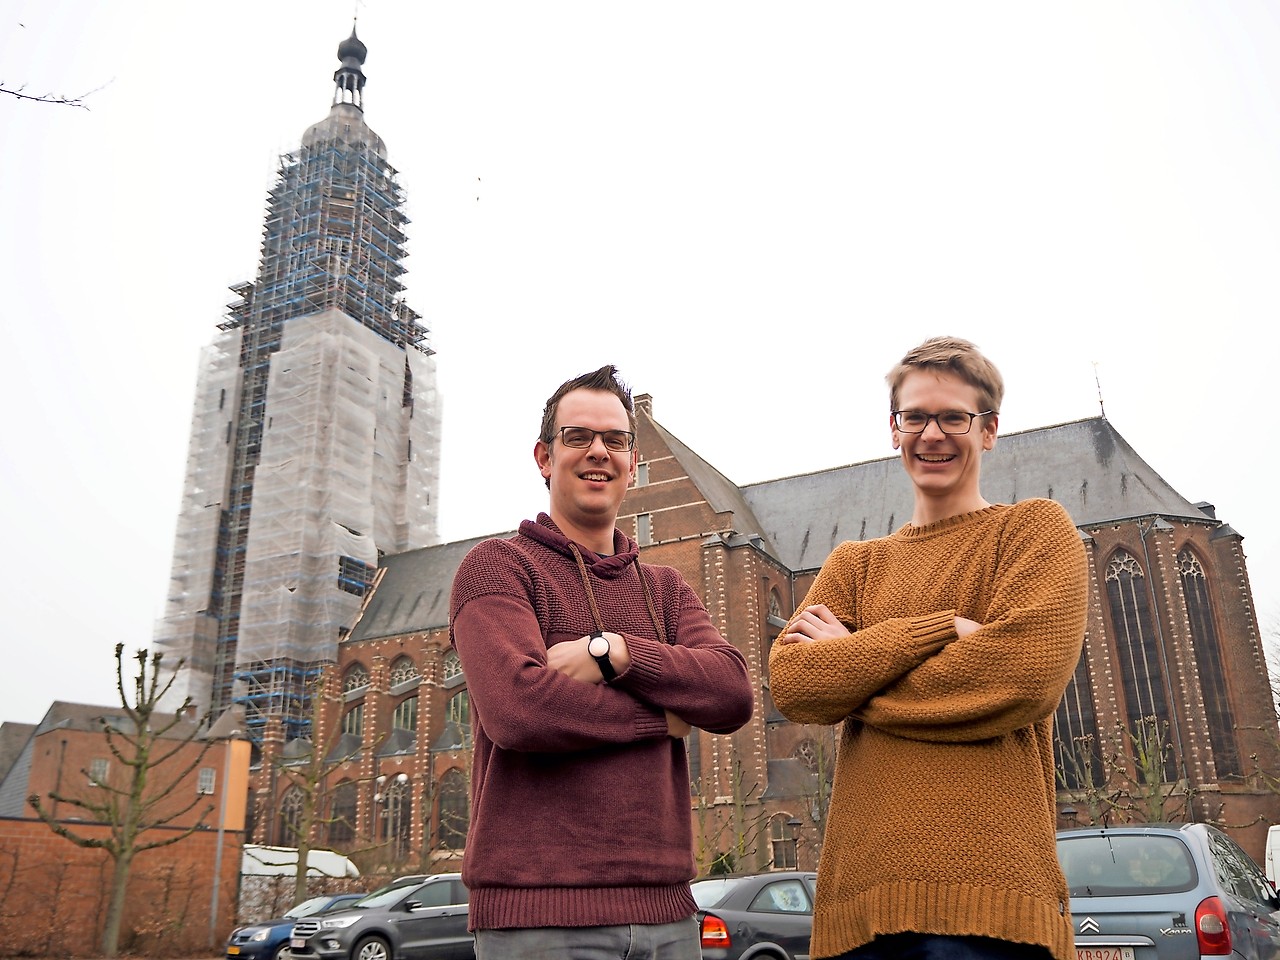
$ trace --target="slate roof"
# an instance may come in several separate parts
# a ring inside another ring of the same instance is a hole
[[[426,631],[447,625],[450,589],[457,569],[468,551],[481,541],[492,537],[509,538],[515,535],[515,530],[418,549],[384,557],[380,564],[385,570],[380,583],[345,640],[364,640]]]
[[[1153,515],[1212,522],[1212,515],[1184,498],[1142,459],[1106,419],[1096,417],[999,436],[995,449],[983,456],[981,489],[985,498],[992,503],[1012,503],[1034,497],[1047,497],[1062,503],[1078,527],[1121,519]],[[838,542],[874,538],[891,533],[910,520],[913,501],[911,485],[896,456],[744,486],[741,491],[764,527],[758,531],[774,545],[775,556],[793,570],[817,569]]]
[[[714,510],[733,513],[736,534],[762,536],[765,550],[794,570],[817,569],[838,542],[888,535],[910,520],[913,499],[910,484],[896,456],[738,487],[656,422],[654,426]],[[1143,460],[1106,419],[1097,417],[1000,436],[995,449],[983,456],[982,491],[988,501],[1010,503],[1041,495],[1062,503],[1078,527],[1122,519],[1155,515],[1216,523],[1211,512],[1185,499]],[[447,627],[449,594],[454,574],[468,550],[487,537],[478,537],[389,556],[381,562],[386,571],[347,639],[363,641]],[[514,530],[490,536],[511,537]]]
[[[0,723],[0,781],[2,781],[22,752],[28,740],[37,728],[35,724],[12,722]]]

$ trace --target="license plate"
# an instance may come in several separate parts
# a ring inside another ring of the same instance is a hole
[[[227,955],[238,955],[240,952],[240,948],[237,946],[228,946],[227,949]]]
[[[1099,947],[1084,947],[1076,946],[1076,952],[1077,960],[1135,960],[1134,948],[1127,946]]]
[[[304,948],[307,942],[305,938],[291,938],[290,945],[290,949],[299,949]],[[1129,960],[1132,960],[1132,954],[1130,954]]]

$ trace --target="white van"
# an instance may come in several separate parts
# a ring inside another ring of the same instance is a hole
[[[277,917],[296,904],[294,889],[298,858],[298,848],[245,844],[243,848],[237,918],[240,923],[253,922],[268,917]],[[308,896],[352,888],[345,885],[335,885],[327,881],[339,878],[357,878],[361,873],[350,859],[333,851],[311,849],[307,859]]]
[[[1268,830],[1263,866],[1266,876],[1273,886],[1277,886],[1277,877],[1280,870],[1280,825],[1271,825]]]

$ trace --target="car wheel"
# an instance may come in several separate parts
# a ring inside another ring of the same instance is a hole
[[[288,940],[284,940],[276,949],[272,955],[271,960],[291,960],[292,957]]]
[[[391,960],[391,954],[388,943],[380,937],[374,936],[369,936],[358,941],[352,953],[352,960]]]

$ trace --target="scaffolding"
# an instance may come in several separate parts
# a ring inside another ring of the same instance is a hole
[[[357,572],[374,569],[381,556],[435,543],[440,433],[435,360],[421,316],[404,304],[404,196],[380,138],[365,124],[361,108],[336,96],[328,117],[305,132],[300,149],[282,157],[276,182],[269,193],[258,276],[230,288],[236,296],[200,371],[168,605],[156,633],[157,644],[187,660],[175,690],[220,713],[234,702],[242,707],[250,730],[260,730],[269,715],[280,714],[293,736],[306,718],[308,664],[336,659],[336,644],[356,613],[367,585]],[[334,78],[342,85],[349,60]]]
[[[242,665],[235,675],[236,681],[242,692],[235,701],[243,706],[246,730],[252,740],[260,742],[268,717],[281,717],[287,740],[310,736],[311,716],[310,698],[314,684],[323,669],[321,665],[300,663],[288,660],[277,660],[269,663],[264,661]]]

